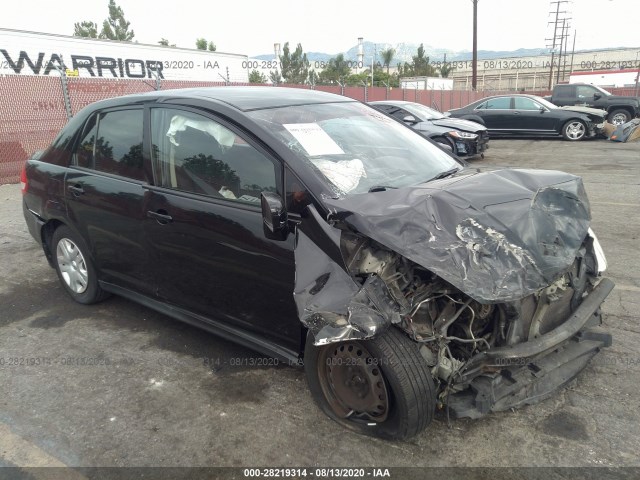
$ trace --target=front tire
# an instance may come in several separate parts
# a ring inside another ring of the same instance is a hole
[[[626,123],[631,120],[631,116],[627,110],[621,109],[616,109],[609,114],[607,118],[609,123],[617,126]]]
[[[371,340],[342,342],[319,346],[313,346],[313,336],[308,333],[304,356],[304,364],[310,390],[316,403],[331,418],[342,425],[363,434],[396,440],[409,438],[424,430],[433,418],[436,402],[435,386],[429,368],[419,352],[418,345],[395,327],[391,327]]]
[[[68,294],[77,302],[83,304],[90,304],[98,302],[106,298],[108,294],[101,289],[98,282],[96,271],[84,242],[66,226],[61,226],[55,230],[52,238],[51,251],[53,252],[55,268],[61,283]]]
[[[432,140],[444,146],[447,151],[449,151],[455,155],[459,155],[458,154],[455,144],[448,139],[444,137],[436,137]]]
[[[570,120],[563,126],[562,131],[562,135],[565,140],[572,141],[577,141],[581,140],[585,137],[587,132],[585,123],[580,120],[574,120]]]

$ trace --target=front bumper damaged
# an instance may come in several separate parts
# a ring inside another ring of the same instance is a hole
[[[456,394],[452,394],[447,403],[451,412],[458,417],[478,418],[490,412],[502,411],[526,404],[533,404],[543,400],[570,381],[585,368],[590,359],[603,348],[611,345],[611,335],[598,327],[600,315],[600,305],[614,288],[614,282],[604,277],[569,318],[555,329],[537,338],[517,345],[500,347],[485,351],[471,358],[455,382],[470,387]]]

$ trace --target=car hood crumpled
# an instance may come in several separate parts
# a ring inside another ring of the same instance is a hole
[[[571,267],[588,231],[590,220],[590,209],[581,178],[563,172],[519,169],[464,170],[453,177],[410,187],[324,200],[331,211],[329,218],[336,226],[354,229],[436,274],[481,303],[515,301],[548,285]]]

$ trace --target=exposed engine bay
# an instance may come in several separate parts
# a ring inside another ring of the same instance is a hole
[[[347,258],[347,266],[351,274],[364,285],[365,281],[372,276],[376,276],[383,281],[394,304],[392,310],[396,312],[393,322],[421,345],[420,352],[432,371],[433,377],[439,381],[441,397],[465,389],[469,383],[457,381],[457,377],[471,358],[480,353],[496,347],[512,345],[536,338],[561,324],[580,304],[583,297],[591,291],[597,280],[599,266],[592,237],[588,237],[570,270],[558,278],[555,282],[518,302],[502,303],[480,303],[426,269],[387,249],[370,239],[354,234],[343,233],[341,246]]]
[[[443,180],[409,188],[325,200],[332,207],[326,221],[313,206],[308,207],[321,229],[297,231],[295,299],[300,320],[313,336],[316,346],[346,341],[372,339],[389,328],[398,328],[419,345],[420,355],[430,369],[440,405],[446,405],[457,416],[477,417],[490,413],[540,401],[575,377],[601,348],[611,345],[611,335],[602,328],[601,304],[613,289],[613,282],[599,275],[607,266],[602,249],[590,227],[590,207],[580,178],[554,171],[494,170],[483,172],[464,172]]]

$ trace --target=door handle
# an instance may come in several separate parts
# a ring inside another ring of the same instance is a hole
[[[515,115],[520,115],[520,112],[516,112],[518,111],[512,113]]]
[[[148,211],[147,213],[147,217],[156,219],[158,223],[164,225],[169,223],[173,220],[171,216],[170,215],[169,216],[167,211],[160,209],[160,210],[153,212],[155,211]]]
[[[71,191],[74,196],[78,196],[84,194],[85,192],[81,185],[80,184],[76,184],[68,187],[68,190]]]

